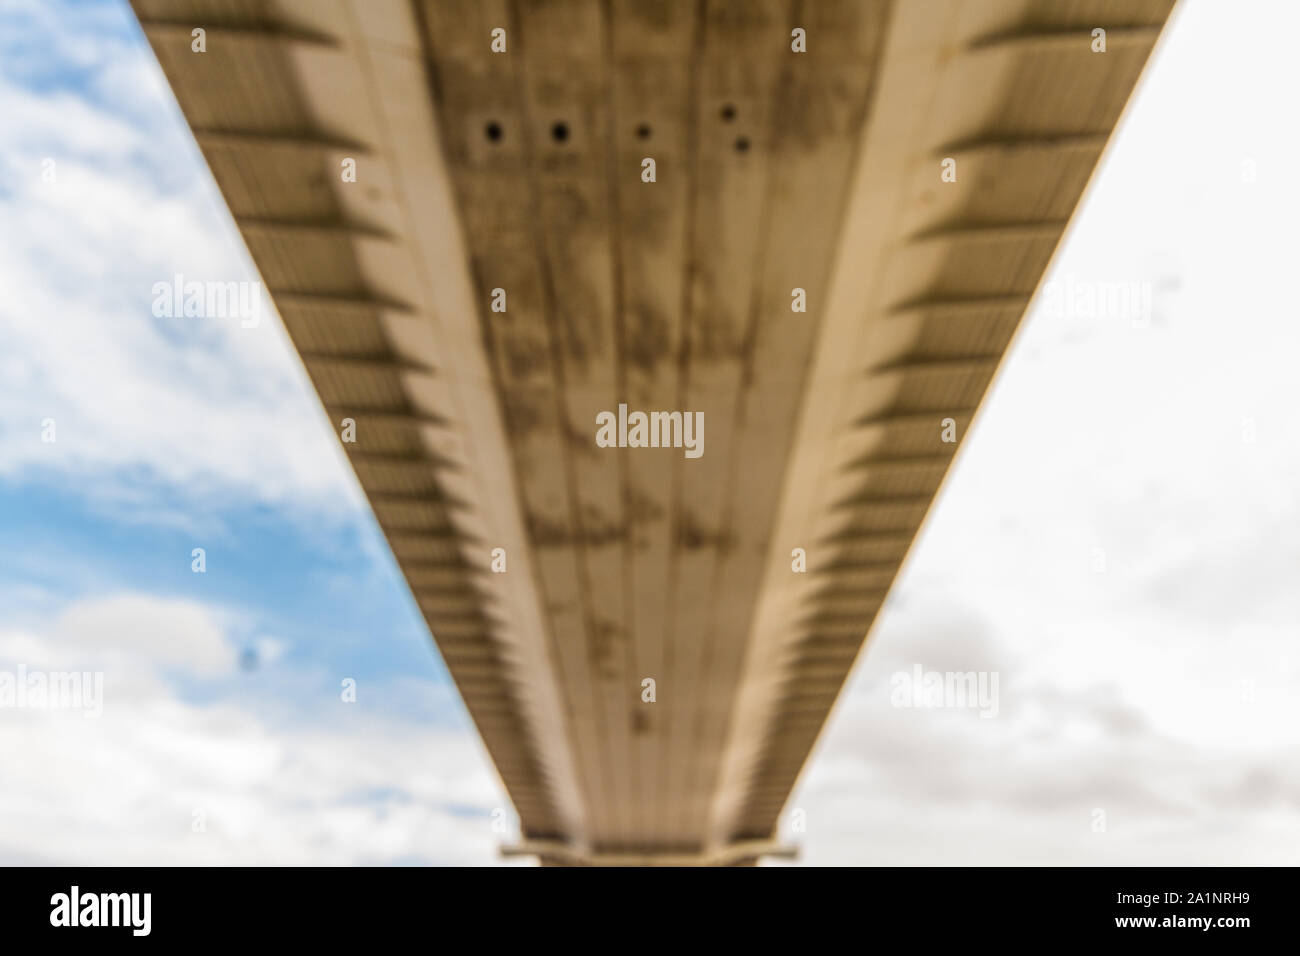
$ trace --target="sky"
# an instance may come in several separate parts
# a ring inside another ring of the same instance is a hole
[[[1300,601],[1296,493],[1300,469],[1292,224],[1300,217],[1300,186],[1289,168],[1300,147],[1290,94],[1300,81],[1289,38],[1300,32],[1300,6],[1278,0],[1184,0],[1047,276],[1050,290],[1134,284],[1151,308],[1096,315],[1067,295],[1038,297],[783,817],[783,830],[808,864],[1199,864],[1300,863]],[[256,329],[228,319],[178,320],[151,315],[152,283],[175,274],[258,278],[150,51],[123,2],[0,0],[0,472],[0,668],[103,670],[103,716],[68,710],[0,709],[0,863],[495,864],[504,835],[492,823],[509,805],[270,303]],[[892,706],[892,676],[914,668],[998,674],[998,713]],[[192,571],[193,549],[204,548],[206,571]]]

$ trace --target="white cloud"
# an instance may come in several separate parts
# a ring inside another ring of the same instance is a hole
[[[475,737],[460,729],[400,721],[340,700],[289,725],[261,716],[293,702],[238,700],[224,694],[206,705],[181,699],[165,677],[174,666],[208,677],[229,674],[236,653],[218,610],[187,602],[132,595],[75,604],[43,629],[0,635],[0,659],[6,667],[106,667],[103,717],[89,720],[76,711],[3,709],[0,718],[0,861],[89,865],[334,864],[422,862],[473,864],[491,862],[504,836],[491,831],[491,809],[507,806]],[[262,694],[275,692],[276,683],[262,683]],[[338,699],[333,681],[327,693]]]
[[[0,236],[0,371],[9,385],[0,396],[0,477],[23,480],[56,478],[115,508],[175,522],[177,516],[154,502],[147,489],[160,485],[185,501],[269,504],[293,513],[355,515],[361,497],[282,329],[269,305],[258,328],[242,328],[238,319],[154,318],[152,284],[180,275],[210,281],[257,281],[257,275],[183,125],[147,49],[111,45],[88,64],[110,107],[62,88],[34,90],[0,77],[0,115],[6,116],[6,151],[0,162],[0,213],[7,226]],[[67,21],[46,22],[43,35],[61,55],[70,40]],[[56,442],[42,442],[42,422],[55,419]],[[55,182],[43,181],[46,159],[54,160]],[[122,100],[121,88],[134,90],[134,99]],[[153,78],[143,89],[137,85],[143,74]]]
[[[1300,740],[1291,723],[1286,741],[1246,739],[1223,743],[1166,733],[1151,718],[1180,678],[1174,667],[1146,678],[1158,681],[1145,699],[1128,698],[1111,682],[1089,678],[1077,689],[1042,679],[1034,654],[1015,655],[993,638],[981,613],[949,595],[945,605],[935,600],[941,590],[933,583],[907,590],[852,680],[823,743],[793,797],[783,821],[787,839],[803,846],[803,862],[818,864],[948,865],[989,864],[1293,864],[1300,835]],[[939,671],[991,670],[999,674],[998,715],[984,719],[976,708],[897,708],[891,701],[891,675],[916,665]],[[1238,729],[1269,726],[1270,716],[1238,692],[1235,700],[1205,701]],[[789,834],[794,808],[805,812],[806,834]],[[1097,810],[1104,813],[1104,830],[1094,830]]]
[[[79,602],[62,614],[55,626],[61,654],[83,654],[95,659],[110,654],[127,658],[132,665],[142,663],[162,668],[176,667],[199,677],[219,676],[232,672],[235,659],[219,621],[207,607],[189,601],[130,594]]]

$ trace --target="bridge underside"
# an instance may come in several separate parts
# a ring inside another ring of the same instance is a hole
[[[770,851],[778,817],[1169,14],[1173,0],[675,0],[133,0],[134,8],[333,424],[354,420],[356,441],[344,447],[520,816],[525,848],[551,862],[749,862]],[[702,449],[599,447],[597,415],[627,410],[702,413]]]

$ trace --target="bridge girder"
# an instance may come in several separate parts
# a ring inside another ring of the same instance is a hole
[[[524,849],[552,862],[748,862],[771,850],[778,816],[960,446],[1171,10],[1173,1],[863,0],[131,0],[162,67],[332,423],[355,422],[350,460],[520,816]],[[698,460],[671,448],[597,448],[596,415],[619,407],[704,413],[708,444]]]

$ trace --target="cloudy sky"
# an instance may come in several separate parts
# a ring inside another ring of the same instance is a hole
[[[803,861],[814,863],[1300,863],[1300,539],[1297,518],[1300,315],[1291,294],[1300,188],[1288,165],[1300,148],[1291,95],[1300,82],[1290,38],[1300,33],[1300,6],[1281,0],[1184,0],[1052,270],[1056,287],[1129,282],[1150,293],[1150,315],[1089,315],[1085,309],[1035,306],[796,793]],[[98,720],[70,711],[0,709],[0,863],[497,863],[491,813],[508,806],[279,323],[150,318],[152,282],[177,274],[257,277],[147,46],[122,2],[0,0],[0,511],[0,668],[104,670],[106,708]],[[999,712],[891,707],[891,675],[914,667],[999,674]],[[357,680],[356,704],[340,701],[342,679]],[[195,547],[206,549],[207,573],[190,571]]]

